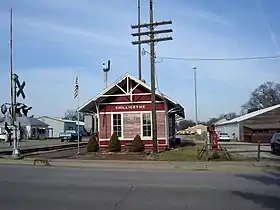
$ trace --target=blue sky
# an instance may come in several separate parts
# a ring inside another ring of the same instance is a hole
[[[80,103],[82,104],[98,93],[104,86],[103,81],[102,62],[109,59],[112,61],[112,69],[108,76],[111,83],[128,71],[137,77],[137,47],[132,45],[131,29],[130,25],[137,23],[137,0],[51,0],[47,1],[29,0],[0,0],[0,71],[1,79],[0,86],[1,92],[0,99],[1,103],[9,100],[9,87],[8,82],[9,74],[9,9],[13,7],[14,17],[14,70],[27,84],[25,91],[27,95],[25,102],[34,107],[32,111],[35,115],[63,116],[65,110],[76,108],[76,102],[73,98],[73,91],[75,74],[79,74],[80,92]],[[226,57],[263,56],[280,54],[280,28],[279,24],[280,14],[280,2],[276,0],[237,0],[231,1],[217,0],[213,1],[205,0],[155,0],[155,20],[173,20],[173,41],[159,43],[156,47],[157,56],[214,58]],[[245,103],[254,88],[264,82],[269,81],[279,82],[280,70],[279,72],[280,60],[240,61],[236,62],[228,61],[190,61],[166,60],[156,65],[158,84],[158,89],[182,104],[185,108],[187,118],[194,118],[193,76],[192,67],[197,66],[198,111],[199,120],[206,120],[219,114],[234,111],[239,111],[241,105]],[[149,83],[149,56],[143,56],[143,76]],[[148,21],[149,0],[142,0],[142,22]],[[149,46],[143,46],[147,51]]]

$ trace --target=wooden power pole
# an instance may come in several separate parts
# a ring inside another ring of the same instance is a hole
[[[153,13],[153,2],[154,1],[150,0],[150,12],[149,10],[150,22],[148,23],[140,24],[131,26],[132,29],[138,29],[138,33],[132,33],[132,36],[136,36],[140,37],[143,36],[147,36],[150,38],[143,40],[139,39],[138,41],[133,41],[132,43],[133,45],[148,44],[150,45],[150,65],[151,87],[151,91],[152,113],[152,130],[153,148],[153,152],[157,153],[158,151],[157,131],[156,112],[156,106],[155,97],[156,93],[155,82],[155,43],[171,40],[174,39],[170,36],[166,37],[158,37],[157,39],[156,35],[166,33],[171,33],[173,29],[155,30],[156,27],[165,25],[172,24],[172,21],[166,21],[154,22]],[[139,32],[140,27],[141,28],[148,28],[148,31]]]
[[[142,65],[141,50],[141,45],[140,40],[141,42],[141,37],[140,32],[141,34],[141,29],[142,28],[138,27],[138,42],[139,40],[138,49],[138,79],[141,80],[142,80]],[[142,24],[141,23],[141,0],[138,0],[138,25]]]

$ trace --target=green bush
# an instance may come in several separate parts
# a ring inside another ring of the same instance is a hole
[[[97,140],[95,136],[96,135],[92,135],[89,140],[87,144],[87,152],[98,152],[99,150],[99,145]]]
[[[130,152],[140,152],[144,151],[145,147],[143,141],[142,141],[140,136],[139,135],[138,133],[134,138],[133,141],[132,141],[130,146],[129,149]]]
[[[121,150],[121,145],[120,141],[116,132],[114,132],[111,137],[108,143],[108,151],[111,152],[120,152]]]

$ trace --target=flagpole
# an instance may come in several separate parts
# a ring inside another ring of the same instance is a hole
[[[77,116],[78,122],[78,127],[77,131],[78,133],[78,148],[77,155],[81,154],[80,153],[80,119],[79,104],[79,88],[78,88],[77,103],[77,108],[78,118]],[[78,76],[77,77],[78,79]]]

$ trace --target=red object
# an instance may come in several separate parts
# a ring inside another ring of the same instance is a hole
[[[207,132],[208,130],[211,144],[211,150],[218,150],[218,136],[215,130],[215,126],[213,125],[207,127]]]

